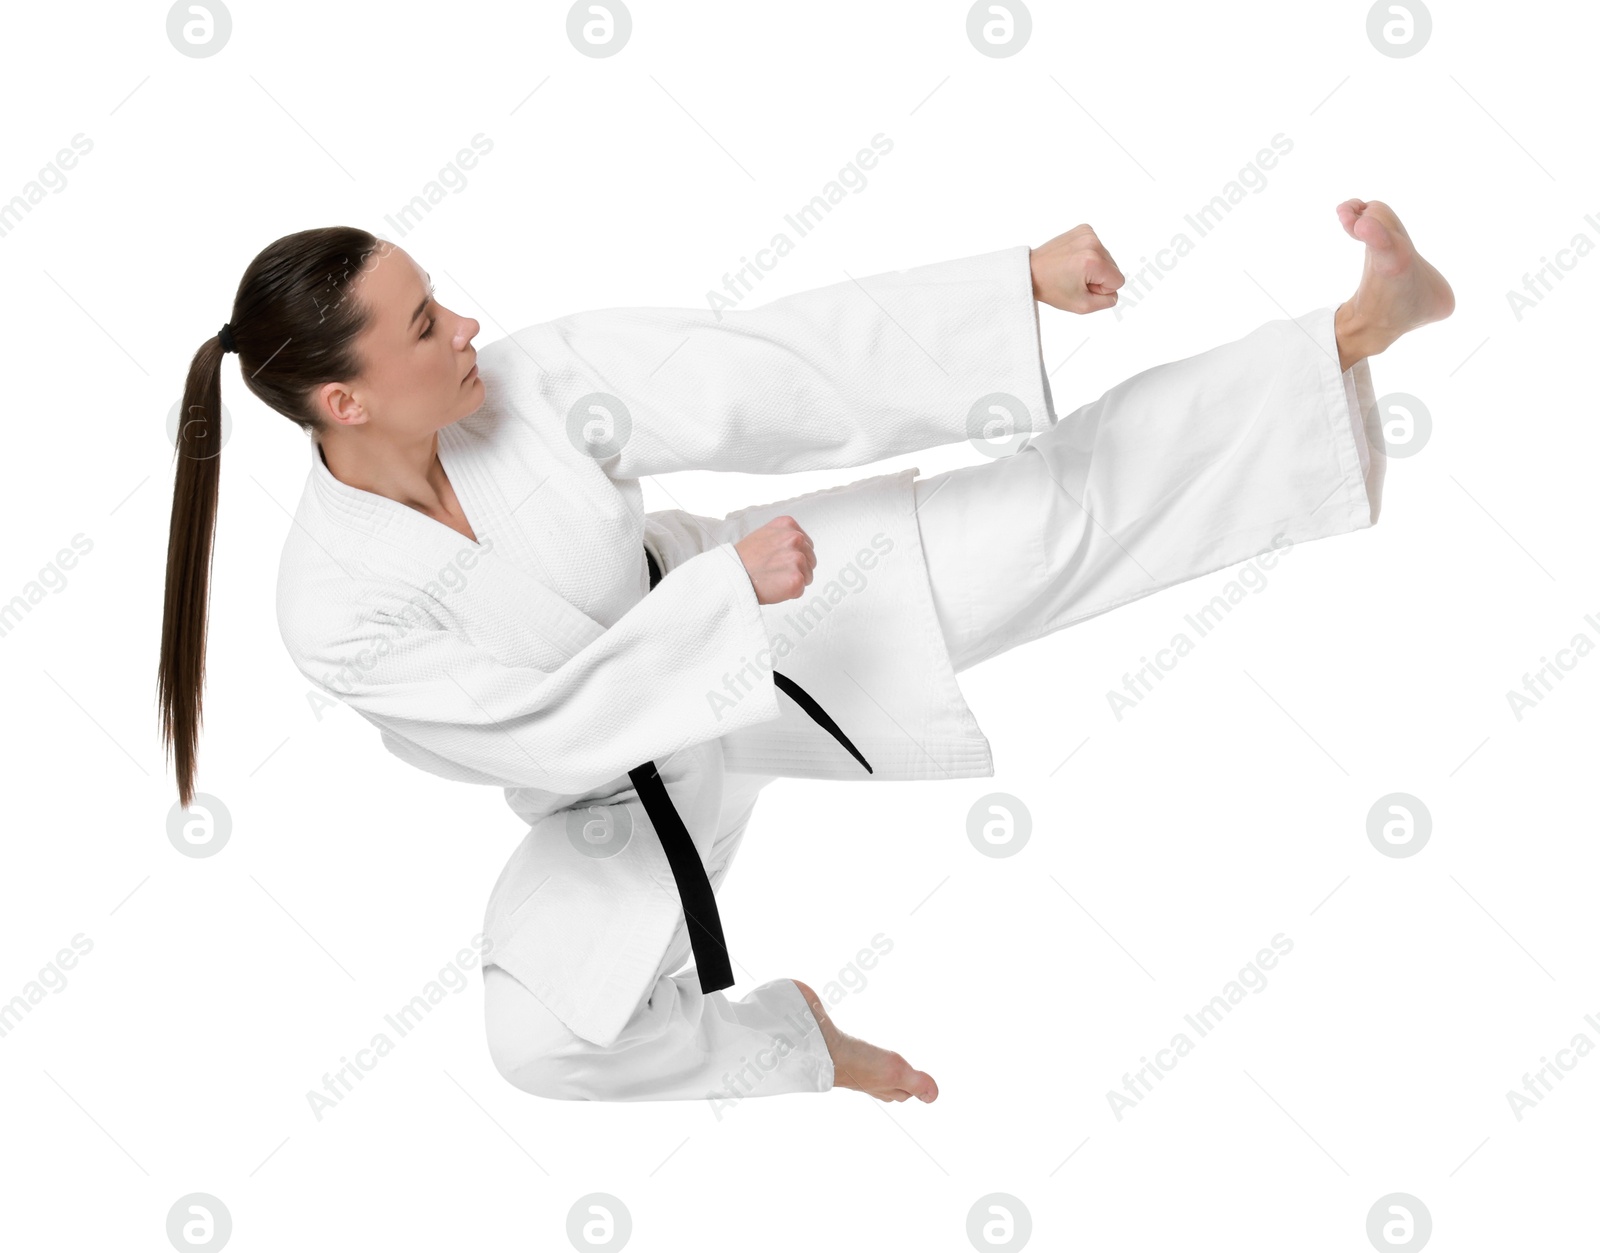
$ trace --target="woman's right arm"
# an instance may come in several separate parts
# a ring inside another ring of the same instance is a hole
[[[336,671],[342,677],[327,689],[383,731],[385,747],[404,759],[442,777],[501,786],[533,787],[564,796],[588,792],[643,763],[780,716],[770,641],[760,610],[757,589],[733,542],[699,553],[667,573],[655,589],[574,656],[548,671],[506,664],[443,626],[412,626],[398,633],[384,615],[366,615],[361,622],[309,647],[284,636],[301,671],[316,682]]]

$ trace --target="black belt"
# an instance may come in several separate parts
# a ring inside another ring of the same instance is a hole
[[[629,771],[629,776],[656,831],[671,869],[689,930],[701,991],[706,994],[732,986],[734,982],[713,890],[702,862],[652,760]],[[774,682],[860,762],[870,774],[873,768],[821,707],[793,681],[773,671]],[[662,576],[653,554],[645,547],[652,591]]]

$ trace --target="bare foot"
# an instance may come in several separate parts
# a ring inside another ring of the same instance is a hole
[[[1356,294],[1336,309],[1335,326],[1339,347],[1341,371],[1349,369],[1356,360],[1381,353],[1402,335],[1425,324],[1448,317],[1456,306],[1452,289],[1437,269],[1420,256],[1394,211],[1383,202],[1349,199],[1336,208],[1345,232],[1366,245],[1363,273]]]
[[[835,1071],[834,1086],[863,1091],[881,1100],[898,1102],[914,1096],[927,1104],[938,1097],[938,1088],[931,1076],[910,1066],[900,1054],[885,1050],[842,1032],[833,1022],[811,988],[798,980],[792,980],[800,991],[822,1030],[824,1040],[833,1060]]]

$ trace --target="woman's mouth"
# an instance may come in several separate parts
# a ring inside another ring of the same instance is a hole
[[[474,381],[478,378],[478,367],[476,363],[463,379],[463,384]]]

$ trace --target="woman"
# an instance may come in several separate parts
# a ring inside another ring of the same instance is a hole
[[[228,323],[194,355],[187,383],[171,527],[160,677],[163,724],[185,806],[192,796],[201,705],[206,596],[219,477],[221,356],[236,349],[247,388],[309,434],[310,475],[284,549],[277,588],[280,632],[298,669],[379,727],[389,751],[441,777],[500,786],[530,829],[493,887],[485,923],[489,1049],[499,1071],[524,1091],[568,1099],[713,1099],[852,1087],[884,1100],[935,1099],[935,1081],[894,1054],[841,1032],[808,984],[777,978],[731,1002],[732,968],[713,899],[765,784],[778,776],[872,780],[992,776],[992,758],[953,676],[990,656],[1131,600],[1281,546],[1371,526],[1379,516],[1384,448],[1366,358],[1454,307],[1450,289],[1383,203],[1349,200],[1336,210],[1346,232],[1367,246],[1362,279],[1353,297],[1133,377],[1058,422],[1040,358],[1036,301],[1079,314],[1114,306],[1123,277],[1087,225],[1049,240],[798,293],[753,310],[611,309],[572,314],[474,349],[478,323],[437,303],[426,274],[406,252],[353,227],[304,231],[273,242],[246,269]],[[690,468],[772,473],[857,465],[994,431],[1023,437],[1014,454],[921,480],[915,468],[714,518],[641,508],[640,477]]]

